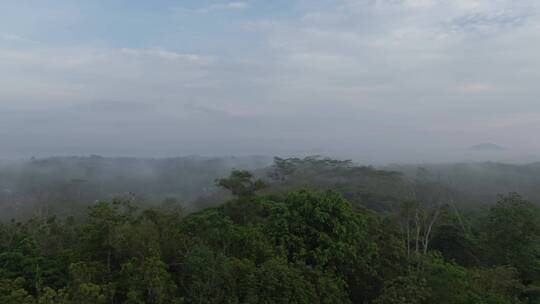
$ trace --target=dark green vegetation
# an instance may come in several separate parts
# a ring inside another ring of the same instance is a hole
[[[252,173],[234,170],[231,175],[216,182],[230,196],[215,195],[216,202],[225,201],[196,212],[188,212],[176,201],[167,200],[152,207],[139,207],[140,203],[129,197],[91,204],[85,211],[70,217],[39,213],[25,221],[12,220],[0,225],[0,303],[365,303],[458,303],[471,304],[540,303],[540,209],[515,193],[508,193],[489,205],[468,205],[470,196],[420,169],[417,177],[407,179],[397,172],[354,166],[351,162],[317,158],[300,159],[276,159],[272,167]]]

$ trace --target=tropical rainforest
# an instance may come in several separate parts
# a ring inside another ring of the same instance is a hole
[[[10,304],[97,303],[280,303],[471,304],[540,303],[540,208],[537,203],[540,198],[540,164],[515,165],[492,163],[404,165],[377,167],[361,166],[352,162],[319,157],[267,159],[263,157],[229,158],[220,159],[192,157],[159,160],[115,159],[92,157],[38,159],[16,163],[0,163],[0,303]]]

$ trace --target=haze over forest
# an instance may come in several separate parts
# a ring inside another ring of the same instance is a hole
[[[62,155],[88,155],[158,157],[192,155],[326,155],[369,163],[463,161],[471,160],[540,161],[540,141],[534,140],[540,128],[540,111],[538,79],[540,45],[537,35],[540,24],[538,0],[443,0],[229,1],[78,1],[56,0],[52,1],[1,1],[0,6],[0,158],[16,159]],[[507,148],[504,152],[479,155],[468,148],[481,143],[492,143]]]
[[[525,0],[71,0],[0,0],[0,304],[540,304],[540,86],[540,0]]]

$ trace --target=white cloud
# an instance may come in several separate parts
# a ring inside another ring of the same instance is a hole
[[[181,6],[173,6],[173,10],[186,12],[207,13],[221,11],[238,11],[247,9],[249,6],[249,2],[239,1],[232,1],[234,2],[218,3],[209,5],[205,7],[193,8],[188,8]]]
[[[399,143],[429,152],[436,142],[441,149],[485,141],[484,136],[509,147],[508,137],[496,137],[501,128],[489,128],[519,121],[527,113],[540,113],[537,97],[540,93],[537,83],[540,78],[540,43],[537,38],[540,23],[537,3],[531,0],[348,0],[327,1],[304,0],[297,3],[295,13],[302,17],[254,17],[242,28],[235,25],[233,34],[219,29],[220,38],[199,44],[195,38],[174,47],[144,48],[71,47],[32,45],[23,49],[0,47],[0,99],[3,109],[25,106],[34,109],[70,109],[68,114],[59,118],[58,129],[69,124],[98,120],[102,124],[100,136],[107,138],[107,131],[117,125],[126,126],[125,134],[137,139],[159,133],[185,145],[186,140],[202,153],[222,148],[226,142],[241,152],[275,153],[275,146],[297,151],[322,146],[364,151],[367,144],[373,151],[390,151]],[[206,18],[205,12],[246,9],[249,2],[229,2],[183,12]],[[512,123],[512,132],[531,132],[529,124]],[[182,36],[172,31],[166,35],[168,39],[182,41]],[[1,121],[0,128],[15,129],[16,120],[10,125]],[[194,54],[172,51],[184,48],[198,51]],[[211,39],[211,28],[205,30],[204,39]],[[256,150],[265,141],[267,150]],[[91,120],[85,112],[93,108]],[[536,114],[526,120],[534,121]]]
[[[196,54],[185,54],[168,51],[152,49],[136,49],[124,48],[119,50],[122,53],[133,56],[142,57],[155,57],[170,60],[177,60],[195,62],[202,62],[210,59],[208,58],[204,58]]]
[[[209,73],[205,70],[214,64],[214,58],[191,54],[184,54],[168,51],[149,49],[113,49],[77,47],[79,48],[56,48],[25,50],[0,50],[0,82],[5,89],[0,94],[0,98],[5,105],[11,102],[16,103],[38,104],[53,103],[59,104],[84,102],[92,99],[139,100],[143,99],[154,100],[159,96],[168,100],[182,96],[184,90],[191,87],[210,86],[211,82],[205,80]]]
[[[229,2],[231,3],[227,3],[225,6],[230,9],[244,9],[248,7],[248,3],[246,2]]]

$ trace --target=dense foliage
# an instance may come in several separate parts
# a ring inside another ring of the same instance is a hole
[[[540,303],[540,209],[515,193],[501,196],[496,204],[482,209],[466,209],[456,206],[453,195],[442,188],[434,187],[420,193],[423,186],[402,196],[407,187],[396,173],[376,170],[368,167],[354,167],[350,163],[320,159],[278,159],[266,182],[249,172],[236,170],[227,178],[217,180],[216,184],[230,192],[233,196],[224,203],[191,214],[174,202],[155,207],[141,208],[126,198],[92,204],[81,217],[36,216],[26,221],[13,220],[0,225],[0,303],[12,304],[79,303],[350,303],[403,304],[458,303],[469,304]],[[373,207],[379,200],[384,208]]]

